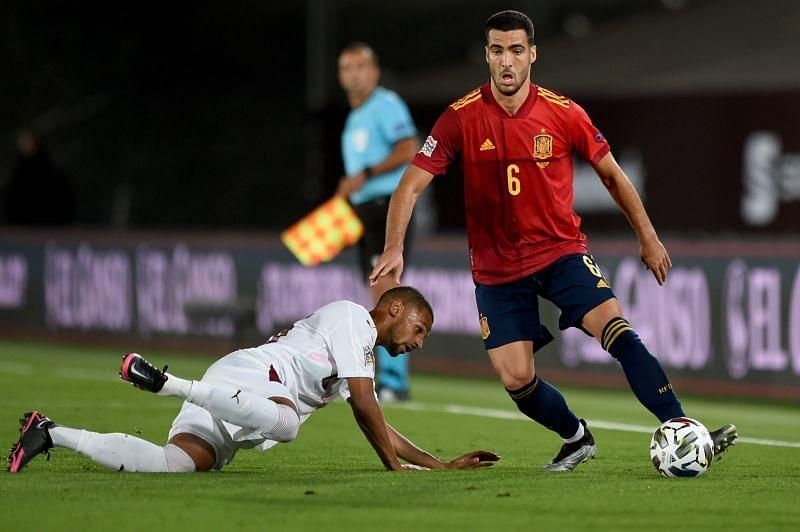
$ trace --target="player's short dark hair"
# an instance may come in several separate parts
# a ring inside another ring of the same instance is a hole
[[[364,42],[360,41],[354,41],[349,44],[342,49],[340,55],[351,52],[364,51],[372,60],[375,66],[379,66],[379,59],[377,54],[373,48],[368,44]]]
[[[494,30],[503,31],[524,30],[528,37],[528,45],[534,46],[534,28],[532,20],[526,15],[521,12],[513,10],[506,10],[494,14],[485,22],[484,33],[485,41],[488,45],[489,37],[489,31]]]
[[[379,304],[383,303],[387,304],[396,299],[401,299],[406,305],[410,305],[426,311],[430,314],[432,322],[434,318],[434,313],[430,304],[422,294],[421,292],[414,288],[409,286],[400,286],[388,290],[382,294],[379,300]]]

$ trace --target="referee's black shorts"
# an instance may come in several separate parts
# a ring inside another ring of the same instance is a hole
[[[354,206],[353,207],[364,227],[364,234],[358,243],[359,257],[359,265],[364,279],[366,280],[373,268],[378,258],[383,252],[385,243],[386,225],[390,196],[382,196]],[[404,259],[409,256],[413,230],[413,218],[407,229],[404,242]]]

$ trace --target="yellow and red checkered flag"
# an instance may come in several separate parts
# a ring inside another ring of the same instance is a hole
[[[363,225],[348,202],[342,196],[334,196],[280,234],[281,240],[303,265],[314,265],[331,260],[346,247],[357,242],[363,234]]]

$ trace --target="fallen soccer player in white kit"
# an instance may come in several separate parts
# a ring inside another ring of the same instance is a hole
[[[239,449],[255,448],[265,450],[280,442],[287,443],[295,439],[301,424],[315,411],[341,396],[351,405],[357,422],[387,470],[454,468],[459,469],[491,466],[500,458],[490,451],[473,451],[446,462],[417,447],[385,421],[374,391],[374,346],[383,344],[393,356],[421,348],[432,327],[433,312],[429,304],[416,289],[399,286],[386,292],[372,311],[349,301],[339,301],[329,304],[270,339],[261,346],[231,353],[210,366],[200,381],[186,380],[157,369],[138,354],[132,353],[123,357],[120,377],[136,387],[162,395],[182,397],[185,401],[171,428],[167,445],[161,446],[133,436],[118,433],[104,434],[58,425],[37,411],[21,417],[21,436],[9,455],[9,471],[18,472],[37,455],[58,447],[71,449],[106,467],[125,472],[188,472],[218,470],[230,463]]]

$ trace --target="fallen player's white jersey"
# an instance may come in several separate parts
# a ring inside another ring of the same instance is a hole
[[[290,371],[292,378],[285,379],[288,386],[296,388],[298,413],[302,416],[325,405],[341,395],[345,400],[350,396],[345,379],[349,377],[368,377],[374,379],[375,363],[373,351],[377,337],[377,331],[373,320],[366,308],[345,300],[333,302],[322,307],[310,316],[297,322],[289,329],[273,336],[266,343],[251,351],[254,355],[262,357],[267,364],[277,361],[281,367],[276,369],[281,376]]]

